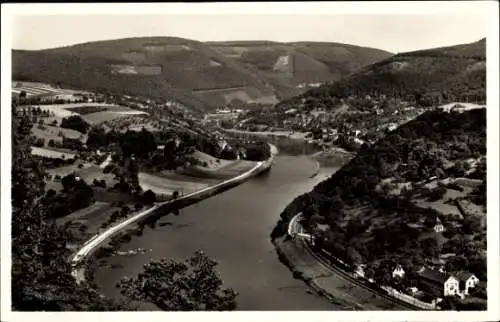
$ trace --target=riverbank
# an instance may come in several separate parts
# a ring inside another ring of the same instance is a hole
[[[320,166],[327,167],[337,167],[343,165],[352,159],[356,154],[337,147],[333,147],[328,150],[324,151],[320,151],[309,155],[310,158],[318,162]]]
[[[409,310],[408,306],[400,304],[384,295],[377,294],[359,282],[353,280],[349,273],[335,269],[328,262],[318,257],[305,242],[302,237],[294,238],[290,234],[290,227],[296,216],[296,209],[301,197],[297,197],[283,210],[278,221],[271,234],[271,240],[279,259],[292,273],[294,278],[302,280],[319,294],[327,299],[332,303],[358,310]],[[344,151],[321,151],[308,156],[309,160],[313,160],[319,165],[317,157],[327,153],[328,157],[334,160],[334,164],[340,167],[352,159],[354,155]]]
[[[399,293],[388,287],[381,287],[384,291],[378,291],[371,285],[367,285],[362,281],[357,280],[349,268],[336,267],[346,264],[340,261],[332,261],[331,254],[314,251],[306,241],[310,239],[311,235],[307,234],[299,224],[301,212],[287,220],[283,216],[273,231],[271,239],[281,262],[289,268],[295,278],[302,280],[334,304],[348,305],[360,310],[417,310],[421,309],[428,310],[435,310],[435,305],[422,302],[409,296]]]
[[[305,155],[296,156],[287,154],[281,150],[269,172],[252,178],[244,183],[187,207],[183,207],[178,213],[166,213],[157,217],[155,225],[144,225],[141,234],[130,233],[131,239],[122,243],[110,255],[97,260],[97,253],[92,256],[93,267],[86,270],[93,275],[86,278],[96,284],[100,293],[109,298],[120,300],[124,299],[116,285],[123,276],[136,277],[151,260],[165,257],[178,261],[188,258],[195,252],[201,250],[219,262],[217,269],[226,287],[231,288],[239,293],[237,298],[238,310],[249,311],[288,311],[292,310],[307,311],[327,311],[344,309],[320,296],[302,281],[294,278],[287,267],[280,262],[269,236],[277,221],[281,212],[295,197],[308,192],[318,183],[331,175],[337,168],[321,168],[320,173],[314,178],[309,178],[315,169],[315,164]],[[130,256],[116,255],[117,251],[126,252],[139,249],[153,249],[147,253]],[[159,309],[145,302],[140,304],[140,310],[152,311]]]
[[[330,268],[319,261],[311,252],[307,245],[300,240],[287,237],[280,237],[272,240],[276,248],[279,260],[292,272],[294,278],[299,279],[303,281],[320,295],[326,298],[332,303],[356,310],[409,310],[409,308],[397,304],[366,289],[354,284],[340,274],[333,272]]]
[[[317,176],[319,174],[321,166],[319,162],[318,161],[313,159],[314,158],[310,158],[315,162],[315,172],[308,178],[313,178]]]
[[[237,185],[252,177],[270,169],[273,163],[274,158],[278,154],[278,150],[274,145],[270,144],[271,156],[268,160],[259,162],[252,168],[244,173],[216,184],[191,193],[186,194],[175,199],[163,202],[156,205],[129,218],[124,220],[89,240],[84,245],[74,256],[72,260],[73,269],[72,274],[79,283],[85,280],[85,267],[83,264],[95,251],[113,236],[126,229],[131,225],[152,216],[184,207],[188,205],[209,197],[224,190]]]
[[[340,167],[349,162],[355,155],[354,153],[345,150],[341,148],[334,147],[325,151],[319,151],[309,155],[308,156],[311,160],[315,162],[316,168],[315,172],[309,178],[314,178],[320,171],[321,167]]]

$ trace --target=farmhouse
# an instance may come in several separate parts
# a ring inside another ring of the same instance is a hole
[[[479,282],[479,279],[473,274],[469,272],[461,271],[463,272],[458,272],[456,275],[459,280],[461,288],[463,289],[465,295],[469,295],[469,290],[477,286]]]
[[[436,296],[452,296],[457,295],[463,298],[469,294],[470,289],[476,287],[480,280],[473,274],[469,272],[458,272],[455,274],[447,274],[440,271],[437,271],[426,269],[419,272],[420,278],[419,283],[421,288]]]

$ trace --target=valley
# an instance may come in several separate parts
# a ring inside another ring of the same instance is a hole
[[[204,42],[174,37],[142,37],[90,42],[53,49],[12,51],[13,185],[13,251],[18,307],[63,310],[308,310],[485,310],[487,302],[486,227],[486,39],[461,45],[394,54],[379,49],[329,42],[213,41]],[[30,267],[40,267],[41,275],[29,283],[19,278]],[[43,300],[28,297],[33,287]],[[28,256],[39,242],[42,252]],[[41,263],[49,263],[52,270],[43,269]]]

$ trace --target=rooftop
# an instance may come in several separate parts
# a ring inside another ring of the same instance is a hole
[[[474,276],[474,274],[470,272],[465,271],[461,271],[454,274],[453,275],[457,277],[460,281],[465,281],[471,277],[472,276]]]
[[[445,274],[438,271],[430,270],[431,269],[426,269],[419,273],[421,277],[432,282],[441,284],[445,282],[447,280],[448,276]]]

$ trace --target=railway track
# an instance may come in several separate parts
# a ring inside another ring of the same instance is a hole
[[[402,308],[412,310],[422,310],[422,309],[409,303],[396,299],[384,293],[377,291],[356,279],[352,277],[347,273],[331,264],[329,262],[324,256],[318,254],[312,250],[307,242],[303,238],[299,237],[298,239],[303,245],[306,251],[313,257],[322,265],[326,268],[347,281],[360,287],[370,292],[375,295],[388,301],[394,306],[390,308]]]

